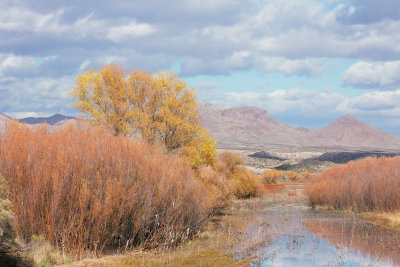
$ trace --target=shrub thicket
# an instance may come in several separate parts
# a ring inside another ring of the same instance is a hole
[[[217,170],[228,178],[233,185],[233,194],[238,198],[248,198],[257,196],[261,195],[264,189],[262,183],[261,179],[255,173],[248,170],[243,166],[244,160],[242,156],[238,153],[234,153],[229,151],[225,151],[219,155],[219,162],[217,162],[216,167]]]
[[[43,236],[55,246],[72,251],[81,253],[88,250],[99,252],[111,249],[121,249],[137,247],[171,246],[190,237],[198,231],[212,208],[208,202],[208,191],[204,185],[196,179],[192,169],[181,159],[172,155],[166,155],[157,147],[121,136],[117,137],[98,128],[67,126],[52,134],[46,126],[32,129],[19,124],[11,124],[0,141],[0,168],[10,187],[10,198],[15,214],[15,232],[26,241],[30,241],[33,235]]]
[[[394,158],[369,158],[361,161],[353,162],[343,165],[338,165],[310,178],[306,185],[305,190],[309,197],[312,205],[327,205],[337,209],[350,209],[356,211],[396,211],[400,210],[400,157]]]
[[[30,261],[22,257],[21,253],[21,249],[15,241],[15,234],[12,228],[11,223],[12,219],[14,216],[12,210],[11,202],[9,200],[9,186],[4,178],[0,173],[0,266],[31,266],[32,264]]]
[[[223,173],[217,171],[210,166],[202,166],[198,171],[198,177],[206,187],[209,192],[208,202],[210,207],[216,212],[227,205],[234,196],[234,183]]]
[[[273,169],[268,169],[263,171],[262,176],[266,184],[276,184],[281,181],[282,182],[288,182],[286,181],[295,182],[304,181],[310,178],[311,177],[311,173],[307,171],[302,173],[298,173],[293,171],[280,171]]]

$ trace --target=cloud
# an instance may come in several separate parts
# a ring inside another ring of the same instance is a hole
[[[348,98],[339,105],[337,109],[343,113],[348,113],[357,114],[363,116],[381,116],[382,118],[387,116],[392,117],[400,117],[400,90],[391,91],[369,92],[352,98]]]
[[[28,56],[16,56],[13,54],[0,54],[0,78],[3,77],[11,76],[11,77],[23,75],[27,75],[31,73],[34,73],[39,64],[38,64],[36,59],[32,57]]]
[[[400,2],[396,0],[382,0],[378,1],[374,0],[353,0],[345,2],[341,0],[344,4],[340,5],[336,11],[336,15],[338,20],[344,23],[359,24],[368,24],[377,22],[388,19],[395,20],[400,19],[400,14],[398,11],[400,8]]]
[[[347,69],[342,76],[342,81],[345,85],[360,88],[392,89],[400,87],[400,60],[398,61],[393,61],[383,62],[379,61],[373,62],[360,61],[354,64]]]
[[[141,23],[131,22],[129,24],[121,26],[112,27],[108,29],[108,31],[107,38],[117,43],[125,40],[129,40],[130,38],[147,36],[155,32],[157,30],[153,26],[145,23]]]
[[[59,113],[72,114],[76,113],[72,108],[72,102],[68,94],[68,88],[72,87],[74,83],[74,77],[65,77],[56,79],[39,77],[40,78],[33,78],[19,79],[8,83],[6,82],[0,83],[0,96],[6,96],[0,98],[0,105],[2,108],[2,112],[11,113],[31,112],[48,114],[51,113]]]
[[[226,107],[249,106],[249,105],[261,107],[266,109],[272,114],[289,113],[294,115],[292,116],[311,116],[315,117],[322,116],[327,116],[338,113],[337,108],[341,102],[347,98],[342,95],[334,93],[323,93],[312,90],[303,90],[298,88],[294,88],[289,90],[277,90],[270,93],[240,92],[217,93],[216,95],[211,92],[207,96],[203,95],[201,100],[204,102]],[[324,113],[320,111],[324,109]]]
[[[313,58],[299,59],[288,59],[284,57],[265,56],[247,51],[235,51],[232,55],[222,59],[206,60],[199,58],[190,58],[185,60],[182,65],[181,71],[181,75],[186,76],[196,75],[200,73],[205,74],[227,74],[231,71],[252,68],[263,71],[284,73],[286,75],[301,75],[315,77],[320,77],[325,70],[327,65],[326,60]]]
[[[326,67],[326,63],[325,60],[313,58],[299,59],[289,59],[282,57],[257,57],[258,64],[260,68],[264,70],[277,72],[281,72],[287,75],[291,75],[296,74],[315,77],[321,76]]]

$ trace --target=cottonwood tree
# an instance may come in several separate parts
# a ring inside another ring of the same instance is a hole
[[[153,75],[144,71],[134,70],[128,76],[121,65],[111,64],[103,67],[98,71],[90,70],[77,77],[76,86],[72,88],[71,94],[75,101],[75,106],[84,113],[88,115],[88,119],[92,122],[104,125],[113,131],[115,135],[126,135],[134,131],[139,132],[143,139],[151,143],[158,143],[162,145],[166,152],[178,151],[183,153],[193,167],[197,167],[203,164],[214,164],[216,156],[216,148],[215,141],[209,136],[207,131],[200,125],[195,95],[178,76],[171,73],[158,73]]]
[[[127,87],[125,70],[119,65],[113,64],[102,67],[99,71],[89,70],[83,74],[78,76],[76,80],[76,86],[71,89],[71,94],[75,101],[74,106],[88,115],[89,122],[98,123],[111,129],[115,135],[128,134],[132,129],[129,123],[131,114],[131,107],[127,99]]]

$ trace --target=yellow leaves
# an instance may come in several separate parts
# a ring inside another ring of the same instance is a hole
[[[216,159],[217,154],[216,149],[216,143],[214,139],[210,137],[208,132],[205,128],[201,127],[198,130],[197,135],[193,141],[188,145],[185,148],[184,156],[187,162],[194,168],[198,168],[203,165],[209,165],[214,166]]]
[[[128,108],[128,104],[125,100],[126,96],[126,91],[125,72],[121,66],[113,64],[104,67],[97,72],[93,70],[86,71],[85,73],[77,77],[76,82],[76,86],[72,88],[70,94],[76,101],[74,105],[77,108],[88,115],[88,120],[100,123],[114,131],[115,135],[126,134],[131,130],[125,117]]]
[[[105,66],[98,71],[90,70],[77,77],[76,85],[71,91],[71,95],[75,100],[75,107],[87,114],[90,121],[104,125],[113,131],[115,135],[121,134],[126,135],[134,131],[139,133],[148,142],[161,144],[166,152],[177,151],[182,151],[193,156],[189,163],[195,167],[205,164],[211,164],[215,163],[216,143],[200,125],[195,95],[178,76],[170,72],[153,75],[144,71],[134,70],[127,75],[125,71],[120,65],[111,64]]]
[[[266,170],[262,173],[262,177],[264,178],[266,183],[269,184],[276,184],[278,181],[281,175],[279,171],[277,170],[271,169],[273,170]]]

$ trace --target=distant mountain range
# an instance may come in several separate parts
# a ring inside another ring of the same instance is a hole
[[[51,125],[54,125],[59,122],[64,120],[75,119],[75,117],[69,116],[65,116],[60,114],[56,114],[49,117],[30,117],[19,119],[19,121],[23,123],[32,124],[47,123]]]
[[[43,123],[47,123],[53,127],[59,127],[63,125],[65,123],[72,120],[74,120],[77,118],[70,116],[65,116],[60,114],[56,114],[48,117],[30,117],[19,119],[14,119],[2,113],[0,113],[0,130],[4,129],[5,125],[10,122],[13,121],[19,121],[19,122],[27,124],[31,126]]]
[[[255,107],[225,108],[220,107],[209,104],[199,104],[200,116],[200,120],[204,127],[210,130],[211,135],[215,137],[220,147],[225,148],[243,148],[260,149],[273,146],[304,147],[333,148],[340,150],[346,148],[371,149],[375,150],[388,149],[392,149],[396,150],[400,149],[400,137],[394,136],[375,128],[352,117],[347,115],[341,117],[332,123],[318,130],[314,130],[303,127],[295,128],[275,119],[263,109]],[[68,121],[76,119],[74,117],[57,114],[49,117],[32,117],[19,119],[19,121],[31,125],[43,123],[47,123],[55,127],[59,127]],[[5,114],[0,113],[0,129],[4,128],[5,122],[14,120]]]
[[[270,146],[311,147],[342,148],[385,149],[400,149],[400,138],[389,134],[368,125],[348,115],[342,117],[325,127],[317,130],[308,129],[304,127],[296,128],[288,125],[275,119],[263,109],[255,107],[227,108],[218,107],[208,104],[199,104],[200,119],[204,127],[208,128],[212,136],[214,136],[221,147],[230,148],[247,148],[258,149]]]

